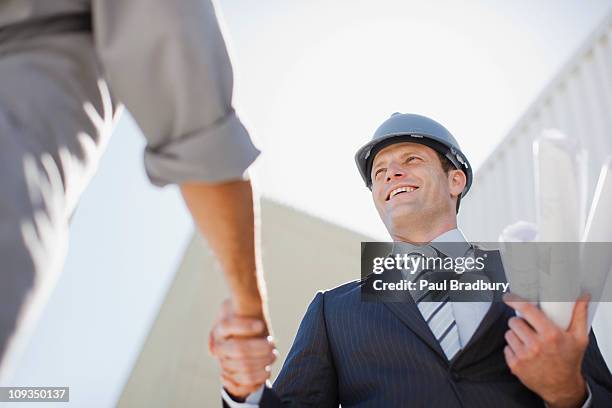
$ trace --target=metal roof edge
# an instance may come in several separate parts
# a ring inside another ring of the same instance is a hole
[[[480,179],[481,170],[486,170],[487,167],[492,166],[495,160],[501,153],[513,137],[531,116],[536,114],[537,109],[541,107],[552,92],[579,65],[583,58],[591,52],[599,39],[606,34],[612,25],[612,6],[594,30],[587,36],[580,47],[574,51],[558,72],[542,89],[503,138],[490,153],[477,169],[474,175],[474,180]]]

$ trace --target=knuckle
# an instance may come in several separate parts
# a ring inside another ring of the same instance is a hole
[[[217,325],[217,329],[220,335],[225,335],[228,330],[230,327],[230,326],[227,319],[222,319],[224,320],[220,320]]]
[[[257,381],[257,377],[253,374],[255,373],[246,373],[245,375],[244,373],[243,380],[244,384],[252,385],[256,383]]]
[[[231,351],[231,347],[224,343],[216,343],[213,348],[213,355],[218,359],[222,359],[226,357]]]
[[[248,355],[248,354],[244,348],[244,347],[239,346],[234,349],[234,356],[237,358],[242,359],[247,357]]]
[[[524,360],[519,358],[515,361],[514,365],[514,369],[516,372],[520,372],[522,367],[524,363]]]
[[[247,352],[245,342],[241,340],[232,339],[232,340],[227,341],[228,350],[231,354],[232,355],[238,358],[242,358],[246,356]]]
[[[511,372],[515,373],[515,372],[517,369],[517,364],[518,364],[516,360],[514,359],[506,359],[507,361],[508,368],[509,368]]]
[[[236,383],[234,379],[229,377],[226,373],[222,373],[221,383],[229,392],[237,387]]]
[[[230,355],[234,355],[239,352],[238,351],[238,346],[234,340],[229,340],[222,343],[222,347],[225,353],[226,354],[232,356]]]
[[[231,339],[228,339],[224,340],[220,340],[216,342],[216,345],[223,349],[224,351],[231,352],[235,347],[235,341]]]
[[[234,395],[239,395],[239,393],[234,385],[226,381],[223,381],[222,383],[223,387],[231,394]]]
[[[221,359],[219,362],[219,364],[221,368],[224,373],[229,373],[233,368],[231,363],[230,360],[225,359]]]
[[[249,383],[249,374],[247,373],[241,373],[237,376],[237,380],[238,380],[240,384],[244,385]]]
[[[533,352],[537,354],[537,353],[541,353],[544,349],[545,348],[545,344],[540,341],[537,340],[530,343],[528,348]]]
[[[247,361],[243,360],[239,360],[237,364],[238,367],[237,368],[242,371],[247,371],[250,367]]]
[[[233,395],[237,397],[244,397],[248,395],[249,393],[248,389],[242,386],[234,386],[232,390],[229,392]]]
[[[560,340],[561,336],[561,334],[559,330],[551,330],[545,335],[545,339],[547,343],[556,343]]]
[[[222,375],[229,380],[235,380],[236,374],[234,370],[233,371],[233,367],[225,365],[221,367]]]

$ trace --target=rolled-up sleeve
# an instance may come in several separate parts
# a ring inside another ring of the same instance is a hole
[[[241,178],[246,170],[259,154],[247,131],[237,116],[232,105],[233,75],[227,51],[212,4],[207,0],[93,0],[93,25],[95,45],[113,96],[127,107],[148,140],[144,160],[147,173],[153,183],[160,186],[189,181],[220,182]]]

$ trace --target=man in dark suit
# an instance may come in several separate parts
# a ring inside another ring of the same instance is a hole
[[[274,345],[269,339],[250,337],[257,334],[256,321],[235,316],[227,308],[211,333],[211,351],[219,360],[222,370],[224,407],[396,407],[407,406],[430,407],[612,407],[612,377],[602,357],[593,333],[587,330],[588,297],[582,297],[576,302],[569,328],[559,328],[535,306],[510,295],[505,301],[452,302],[447,296],[436,302],[425,302],[407,297],[405,302],[365,302],[361,291],[368,281],[367,277],[317,294],[306,312],[286,361],[272,388],[261,386],[269,376],[269,366],[274,360]],[[422,116],[394,114],[376,132],[372,141],[359,150],[356,157],[360,172],[372,194],[377,209],[394,242],[424,243],[444,253],[447,241],[471,247],[457,228],[456,217],[460,199],[468,192],[472,177],[470,165],[452,135],[438,123]],[[499,252],[489,251],[485,267],[493,275],[504,276]]]

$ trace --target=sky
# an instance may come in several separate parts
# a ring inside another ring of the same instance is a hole
[[[223,11],[236,67],[236,106],[266,153],[255,167],[260,190],[265,194],[339,224],[381,239],[387,236],[356,170],[353,157],[357,149],[369,139],[377,127],[394,111],[425,114],[439,121],[454,134],[476,169],[580,44],[612,4],[609,0],[594,2],[558,1],[475,1],[459,3],[455,1],[418,2],[394,1],[315,1],[306,2],[290,1],[264,2],[255,15],[243,12],[249,1],[233,1]],[[245,41],[233,37],[246,32]],[[353,211],[346,211],[348,199]]]
[[[380,240],[387,237],[355,167],[353,154],[391,113],[398,111],[425,114],[444,124],[455,135],[476,170],[534,99],[612,7],[611,0],[471,1],[320,1],[272,0],[261,2],[226,0],[217,2],[235,71],[235,106],[263,152],[253,168],[253,181],[260,194]],[[66,267],[13,376],[12,385],[70,385],[72,406],[107,407],[115,404],[194,229],[176,188],[158,189],[147,183],[142,164],[143,138],[128,114],[120,121],[95,176],[74,215]]]

